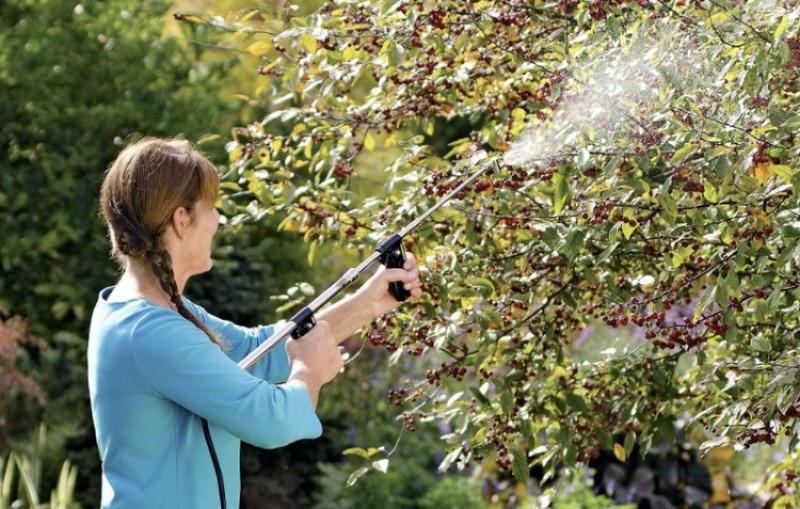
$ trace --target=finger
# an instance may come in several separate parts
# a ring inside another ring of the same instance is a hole
[[[411,291],[422,287],[422,283],[418,281],[414,282],[408,283],[405,283],[403,286],[406,290]]]
[[[410,282],[417,278],[418,278],[418,270],[410,271],[403,269],[385,269],[380,275],[381,279],[386,283],[398,281],[403,283]]]
[[[413,254],[411,253],[406,252],[406,258],[403,267],[405,270],[410,271],[416,267],[416,260]]]

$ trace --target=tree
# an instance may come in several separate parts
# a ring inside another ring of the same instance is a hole
[[[5,2],[0,13],[0,91],[5,99],[0,107],[0,178],[3,242],[0,253],[3,276],[0,280],[0,294],[6,307],[25,316],[37,333],[46,328],[61,330],[74,324],[85,329],[97,286],[85,282],[113,280],[113,263],[85,263],[89,260],[107,260],[108,246],[97,214],[96,197],[103,174],[122,144],[138,136],[184,136],[194,140],[211,131],[212,121],[232,121],[226,105],[217,100],[220,67],[195,68],[177,39],[162,39],[163,25],[151,23],[165,14],[168,3],[161,1],[136,2],[120,0],[112,4],[64,2]]]
[[[90,313],[100,289],[115,282],[117,266],[109,257],[109,244],[97,208],[97,197],[104,172],[124,143],[141,136],[182,136],[194,141],[237,118],[237,100],[220,98],[229,57],[201,63],[202,45],[190,46],[177,37],[164,37],[164,22],[169,3],[161,0],[135,1],[81,2],[9,0],[0,6],[0,183],[0,308],[25,320],[33,336],[41,337],[47,348],[18,348],[9,333],[4,340],[10,366],[37,383],[47,404],[4,406],[4,415],[13,416],[13,436],[4,437],[18,444],[44,420],[50,427],[49,449],[62,456],[65,452],[79,469],[78,491],[85,506],[97,506],[100,486],[99,461],[90,419],[85,371],[85,347]],[[55,482],[64,456],[45,462],[44,477]],[[225,156],[221,141],[202,144],[215,161]],[[187,30],[184,35],[203,42],[203,33]],[[16,322],[8,320],[5,331],[13,330]]]
[[[426,267],[426,297],[366,331],[370,341],[391,351],[390,361],[427,367],[426,375],[392,389],[410,429],[420,419],[439,418],[452,426],[443,439],[453,445],[440,468],[468,465],[488,457],[522,483],[541,468],[540,481],[610,450],[623,462],[633,452],[673,438],[677,421],[709,437],[703,448],[773,443],[786,434],[791,448],[800,408],[795,389],[800,221],[797,216],[798,100],[796,84],[800,63],[797,2],[659,1],[441,1],[401,0],[377,2],[327,2],[316,11],[248,9],[224,19],[193,17],[190,21],[223,27],[240,47],[261,58],[259,92],[275,100],[274,112],[237,131],[228,147],[232,170],[226,178],[226,210],[241,220],[281,214],[285,230],[300,232],[314,246],[332,242],[365,254],[475,171],[486,171],[476,183],[406,242]],[[358,181],[361,153],[400,147],[399,157],[386,168],[386,194],[361,200],[351,191]],[[609,326],[618,340],[600,352],[592,328]]]
[[[18,359],[23,348],[29,346],[39,349],[45,345],[42,339],[31,335],[27,332],[27,324],[17,316],[6,318],[1,307],[0,310],[0,386],[3,390],[0,396],[0,449],[6,449],[10,430],[15,424],[12,419],[8,419],[6,412],[14,398],[22,395],[36,399],[41,399],[41,390],[33,379],[21,372],[18,366]]]

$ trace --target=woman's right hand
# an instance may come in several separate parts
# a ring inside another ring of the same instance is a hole
[[[343,367],[344,361],[335,339],[331,333],[328,323],[320,320],[310,331],[297,340],[291,339],[287,340],[286,347],[291,367],[289,382],[296,381],[304,384],[308,390],[315,408],[320,387],[334,379]]]

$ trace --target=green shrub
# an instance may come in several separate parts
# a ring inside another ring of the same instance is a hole
[[[77,509],[81,506],[76,502],[74,496],[77,477],[77,468],[68,460],[64,461],[60,469],[55,486],[50,492],[49,504],[42,502],[47,491],[42,475],[44,459],[43,451],[47,441],[47,432],[45,426],[40,426],[34,436],[28,453],[12,453],[4,458],[0,458],[0,509]]]

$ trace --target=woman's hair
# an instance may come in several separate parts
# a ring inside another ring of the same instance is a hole
[[[215,343],[224,347],[217,335],[198,319],[184,304],[177,286],[170,256],[164,245],[164,235],[176,209],[183,207],[191,213],[194,203],[201,200],[214,204],[219,191],[219,176],[215,167],[202,153],[196,150],[185,140],[168,140],[145,138],[124,148],[106,172],[100,195],[101,213],[108,226],[112,245],[112,253],[123,267],[133,261],[149,265],[180,314],[202,330]]]

